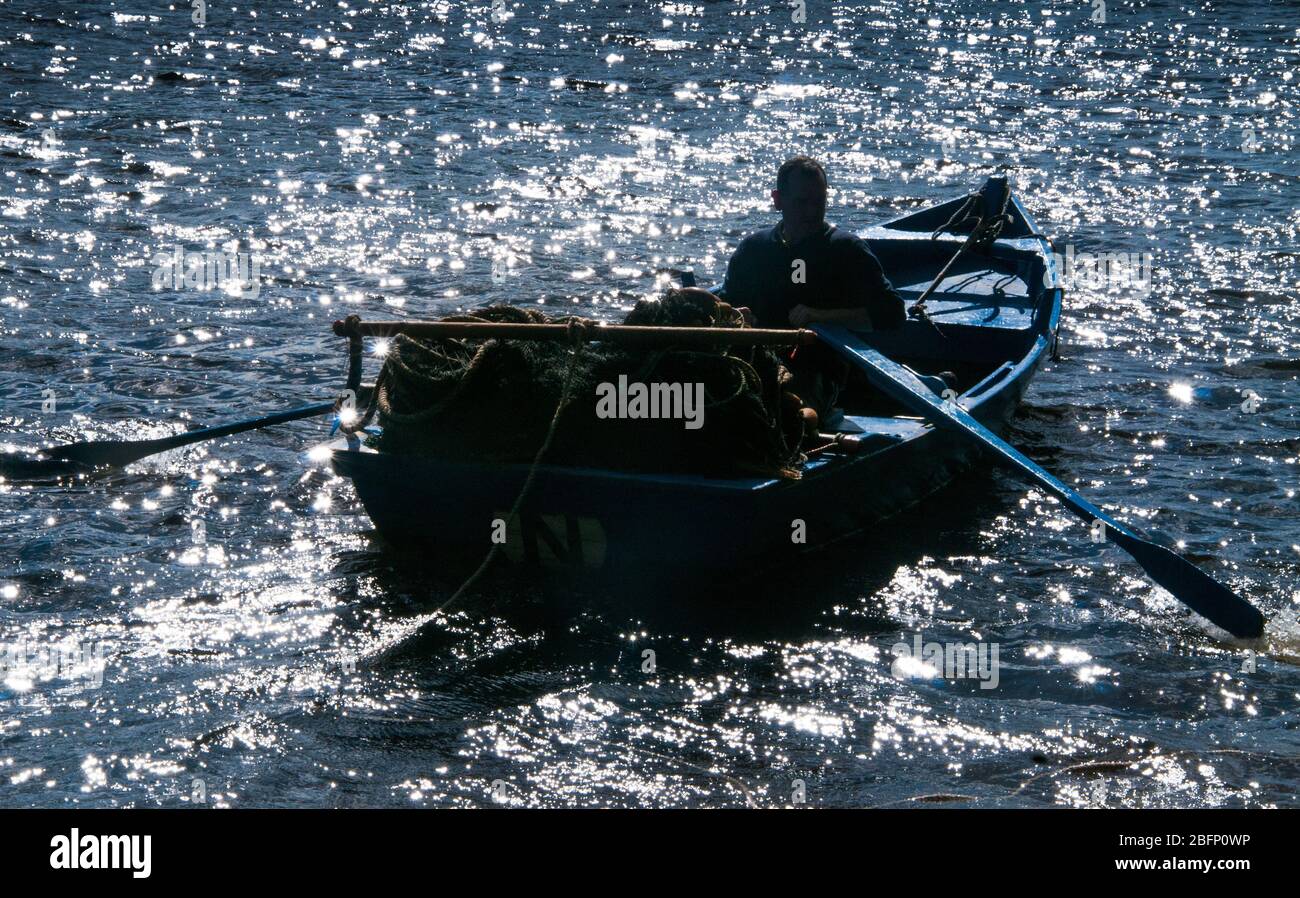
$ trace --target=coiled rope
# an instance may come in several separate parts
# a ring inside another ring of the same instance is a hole
[[[426,454],[451,460],[528,464],[527,473],[506,518],[508,524],[519,519],[543,464],[576,464],[713,474],[797,477],[803,424],[786,421],[785,375],[776,355],[762,346],[730,351],[724,346],[686,348],[671,345],[645,352],[600,342],[598,323],[579,318],[551,319],[534,310],[500,305],[445,319],[452,322],[565,323],[568,339],[560,343],[494,339],[415,339],[403,334],[394,335],[364,412],[353,420],[340,422],[340,429],[354,435],[370,425],[378,412],[383,434],[369,438],[383,452]],[[703,410],[710,416],[710,427],[684,431],[679,423],[615,425],[598,419],[595,408],[579,408],[573,403],[585,384],[614,380],[626,373],[630,382],[702,385]],[[637,325],[742,326],[741,315],[714,297],[671,295],[663,301],[639,303],[623,323]],[[504,545],[494,542],[479,565],[441,607],[457,601],[474,586],[499,556]]]
[[[347,433],[356,433],[371,425],[377,412],[384,431],[373,442],[382,451],[486,462],[526,464],[543,438],[555,444],[554,463],[623,469],[725,476],[750,475],[796,477],[802,433],[783,416],[781,363],[774,353],[763,347],[734,348],[665,346],[647,352],[605,343],[563,361],[555,356],[559,344],[516,340],[416,339],[400,334],[394,337],[365,410],[355,420],[339,425]],[[541,410],[556,405],[558,395],[571,395],[584,382],[593,387],[625,377],[629,383],[681,385],[683,390],[701,389],[700,411],[711,424],[702,430],[685,430],[673,422],[630,424],[599,420],[596,407],[576,409],[566,402],[558,409],[564,424],[542,418]],[[711,296],[705,309],[696,298],[671,299],[638,305],[624,323],[635,325],[722,326],[742,323],[739,314]],[[567,325],[569,346],[600,340],[598,323],[576,318],[553,320],[533,310],[499,305],[443,320],[465,322],[560,323]]]

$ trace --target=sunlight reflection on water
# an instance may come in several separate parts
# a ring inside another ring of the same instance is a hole
[[[46,17],[4,4],[5,66],[42,74],[3,93],[0,318],[6,444],[161,436],[334,395],[345,361],[328,323],[345,315],[432,317],[491,302],[536,303],[612,320],[682,267],[716,282],[740,236],[771,221],[766,192],[780,159],[807,150],[830,166],[835,222],[854,228],[965,190],[990,170],[1005,170],[1060,252],[1151,254],[1152,289],[1081,281],[1068,293],[1062,360],[1039,376],[1011,439],[1117,514],[1164,532],[1276,617],[1257,651],[1221,641],[1038,493],[985,474],[928,510],[813,562],[808,578],[705,625],[681,610],[628,609],[619,594],[557,604],[532,589],[503,585],[437,613],[450,587],[375,550],[349,484],[300,456],[328,430],[322,418],[157,456],[106,479],[55,487],[1,481],[0,643],[110,645],[99,687],[72,668],[43,679],[10,663],[0,696],[0,768],[7,804],[176,805],[198,800],[217,805],[892,805],[896,804],[1198,806],[1292,804],[1300,746],[1285,720],[1297,697],[1296,332],[1295,32],[1266,11],[1235,5],[1228,25],[1204,2],[1113,8],[1103,28],[1078,9],[940,0],[924,9],[892,0],[795,25],[781,12],[738,4],[576,12],[572,4],[527,4],[499,23],[459,5],[291,8],[232,23],[228,38],[191,37],[187,15],[121,2],[111,26],[89,31],[80,9]],[[891,646],[916,634],[944,643],[998,642],[1002,668],[997,690],[959,679],[893,676]],[[154,256],[173,249],[257,254],[259,290],[153,290]],[[1265,401],[1243,412],[1247,389]]]

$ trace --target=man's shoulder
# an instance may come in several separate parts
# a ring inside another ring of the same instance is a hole
[[[851,231],[836,227],[832,230],[829,236],[830,250],[839,258],[847,260],[875,260],[875,256],[867,241]]]
[[[858,252],[864,251],[869,253],[870,249],[866,241],[856,234],[849,230],[835,226],[833,226],[828,235],[828,239],[831,245],[837,249]]]
[[[779,243],[777,235],[777,226],[773,226],[750,233],[742,239],[738,247],[737,251],[760,248],[775,245]]]

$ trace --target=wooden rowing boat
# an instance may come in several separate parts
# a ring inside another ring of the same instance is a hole
[[[529,476],[529,465],[480,465],[377,452],[351,436],[327,445],[333,469],[349,479],[381,538],[396,546],[413,548],[442,564],[477,565],[502,535],[501,556],[517,564],[589,575],[615,583],[665,584],[769,564],[868,528],[931,496],[972,465],[976,449],[970,441],[865,393],[845,398],[846,415],[831,428],[841,443],[810,455],[798,479],[722,479],[539,465],[518,517],[508,515]],[[967,240],[959,225],[937,234],[971,198],[964,196],[886,222],[861,233],[909,305],[942,271],[943,277],[925,303],[929,318],[911,318],[898,330],[860,335],[876,350],[924,375],[948,370],[958,375],[957,400],[978,421],[996,432],[1003,430],[1042,362],[1054,349],[1063,295],[1049,245],[1019,201],[1011,196],[1001,232],[984,250],[963,253],[946,272],[944,267]],[[998,186],[992,179],[979,193],[986,194]]]

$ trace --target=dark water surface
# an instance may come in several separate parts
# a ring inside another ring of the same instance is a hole
[[[969,189],[992,170],[1005,169],[1044,229],[1076,251],[1152,254],[1152,288],[1083,282],[1067,293],[1062,360],[1043,369],[1011,440],[1123,518],[1166,535],[1274,618],[1265,639],[1249,647],[1220,638],[1045,497],[1001,476],[976,475],[872,539],[851,542],[753,596],[632,604],[619,594],[555,600],[525,586],[495,586],[434,614],[449,591],[378,550],[349,485],[302,458],[328,427],[316,420],[228,439],[78,485],[0,483],[0,637],[10,664],[0,691],[0,806],[360,805],[735,806],[806,802],[826,806],[908,804],[920,796],[978,806],[1296,806],[1300,772],[1300,525],[1297,466],[1300,6],[1293,2],[1110,2],[1101,23],[1093,3],[810,2],[805,25],[783,3],[502,3],[418,3],[210,4],[199,28],[187,3],[0,3],[0,441],[14,447],[82,436],[155,436],[329,397],[342,381],[344,351],[327,324],[341,315],[430,317],[498,300],[612,317],[663,285],[659,269],[688,266],[715,280],[741,235],[771,221],[765,195],[778,162],[799,150],[821,156],[833,173],[832,220],[855,228]],[[890,649],[899,639],[998,643],[1000,683],[895,678]],[[252,253],[261,267],[257,291],[152,288],[155,255],[184,251]]]

